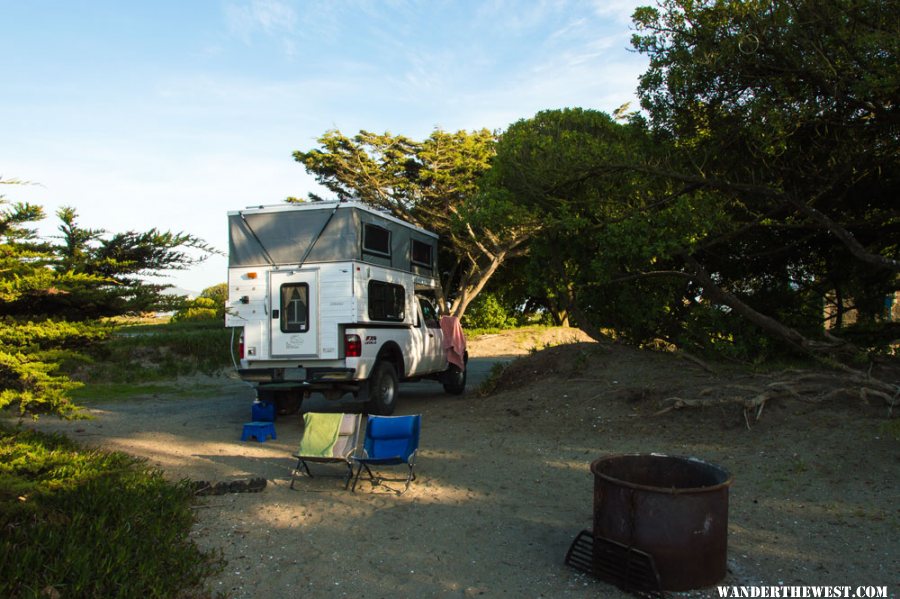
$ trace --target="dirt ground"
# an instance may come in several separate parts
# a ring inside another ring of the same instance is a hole
[[[407,493],[398,496],[399,482],[376,487],[365,482],[352,494],[336,478],[304,478],[290,491],[291,455],[303,432],[297,415],[276,420],[277,440],[240,442],[241,424],[249,420],[253,389],[230,377],[178,381],[179,392],[90,406],[93,421],[66,422],[42,418],[39,428],[63,431],[86,442],[143,456],[173,477],[220,481],[262,476],[269,481],[264,491],[203,498],[192,535],[201,548],[220,550],[228,564],[209,584],[211,590],[232,597],[625,597],[621,591],[564,565],[565,553],[576,534],[592,525],[593,478],[589,463],[606,454],[654,452],[697,457],[721,465],[734,475],[729,508],[727,575],[722,585],[880,585],[895,597],[900,587],[900,444],[887,429],[888,409],[882,400],[834,396],[826,401],[771,400],[757,421],[726,400],[772,383],[772,377],[718,367],[715,373],[671,354],[642,352],[618,345],[591,343],[575,330],[554,329],[542,332],[511,332],[470,340],[470,389],[461,397],[445,396],[436,383],[403,384],[397,413],[422,413],[423,427],[417,479]],[[507,367],[494,394],[482,398],[474,389],[497,360],[504,362],[523,355]],[[716,407],[664,411],[672,399],[721,398]],[[302,408],[350,411],[360,407],[347,401],[337,405],[318,400]],[[714,589],[684,593],[689,596],[717,596]]]

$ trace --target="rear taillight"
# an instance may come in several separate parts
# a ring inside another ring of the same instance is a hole
[[[345,357],[361,357],[362,345],[359,335],[353,334],[347,334],[345,337]]]
[[[241,333],[239,341],[239,359],[243,360],[245,355],[244,337],[243,333]]]

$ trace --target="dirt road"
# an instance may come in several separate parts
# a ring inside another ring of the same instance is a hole
[[[92,406],[93,421],[60,423],[44,418],[41,428],[65,431],[77,439],[143,456],[175,478],[218,480],[263,476],[269,481],[265,491],[208,497],[197,510],[198,520],[192,535],[201,547],[221,550],[229,565],[209,586],[232,597],[626,597],[615,588],[588,578],[562,564],[567,548],[579,530],[591,527],[593,482],[589,462],[609,453],[656,452],[700,457],[727,467],[736,477],[731,493],[727,584],[878,585],[897,593],[900,568],[900,443],[883,432],[884,412],[881,406],[773,404],[749,431],[739,412],[725,408],[657,415],[660,399],[669,395],[698,396],[709,386],[753,382],[731,373],[712,374],[674,357],[614,347],[577,346],[559,363],[542,359],[540,352],[519,365],[519,379],[494,396],[446,396],[434,382],[403,386],[398,413],[423,413],[422,449],[417,469],[420,476],[406,495],[366,484],[352,494],[335,478],[302,479],[294,492],[287,487],[301,430],[299,417],[279,418],[276,441],[240,443],[241,425],[249,419],[253,390],[232,378],[183,380],[180,387],[197,389],[194,396],[175,398],[166,395]],[[516,341],[489,338],[483,347],[495,355],[527,354],[531,340]],[[476,351],[470,374],[470,389],[489,371],[493,358]],[[714,591],[696,591],[691,596],[715,596]],[[321,408],[312,402],[304,410]]]

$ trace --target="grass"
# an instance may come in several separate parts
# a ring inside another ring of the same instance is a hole
[[[503,375],[505,371],[508,367],[510,363],[496,362],[491,367],[491,369],[488,375],[478,388],[477,392],[479,396],[484,397],[488,396],[497,390]]]
[[[94,349],[89,363],[76,364],[72,372],[73,377],[86,383],[89,387],[80,391],[82,397],[93,396],[94,386],[98,384],[133,386],[136,380],[144,383],[157,382],[198,373],[213,374],[231,366],[231,330],[225,328],[219,320],[195,322],[125,325],[120,327],[111,338]]]
[[[167,483],[161,472],[126,454],[85,449],[64,437],[4,426],[0,428],[0,569],[0,596],[14,599],[30,597],[205,597],[202,581],[222,566],[219,557],[202,552],[187,536],[194,519],[191,508],[194,497],[187,482]]]

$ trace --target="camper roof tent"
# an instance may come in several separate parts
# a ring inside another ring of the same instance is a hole
[[[307,204],[263,206],[228,213],[229,225],[229,267],[247,267],[271,265],[295,265],[299,263],[333,262],[352,260],[390,267],[428,277],[437,277],[437,235],[356,202],[316,202]]]

